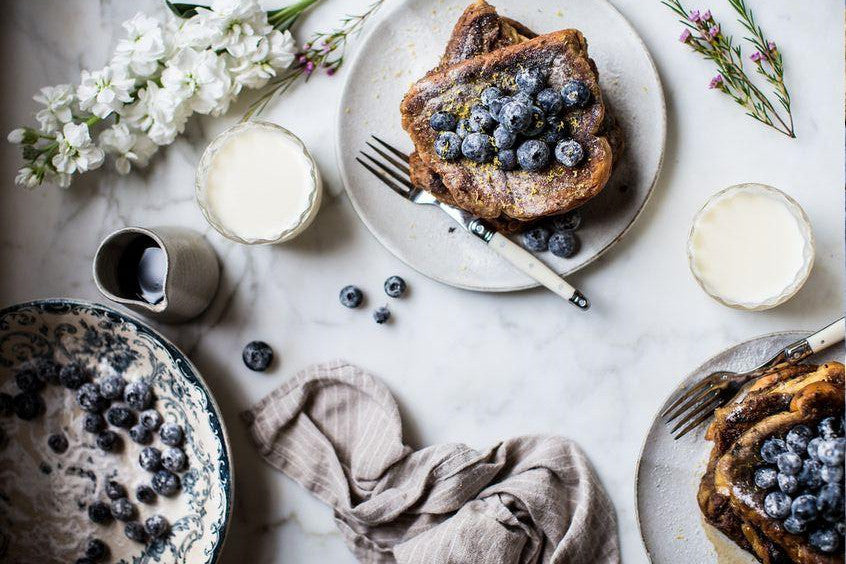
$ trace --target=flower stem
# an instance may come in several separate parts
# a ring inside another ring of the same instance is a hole
[[[268,22],[275,28],[281,31],[285,31],[291,28],[303,12],[320,0],[301,0],[283,8],[268,12]]]

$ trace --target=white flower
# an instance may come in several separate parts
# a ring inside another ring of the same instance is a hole
[[[72,118],[71,106],[74,100],[73,87],[68,84],[57,85],[57,86],[41,88],[40,93],[35,95],[33,99],[37,102],[45,105],[47,107],[37,112],[35,117],[44,133],[52,133],[58,129],[62,124],[69,122]]]
[[[139,167],[145,167],[149,159],[156,151],[158,147],[147,135],[132,130],[124,123],[118,123],[100,133],[99,139],[101,147],[108,153],[116,155],[115,164],[117,171],[121,174],[129,173],[132,163]]]
[[[251,52],[239,59],[235,60],[230,69],[233,74],[236,84],[235,91],[236,95],[242,86],[255,89],[263,87],[269,79],[275,76],[279,70],[286,68],[293,62],[295,54],[295,47],[294,40],[289,31],[283,33],[274,29],[267,37],[258,37],[255,47]]]
[[[231,99],[231,78],[227,72],[224,59],[210,50],[198,51],[192,48],[186,48],[181,50],[169,61],[161,76],[161,82],[165,89],[178,99],[184,100],[191,111],[203,114],[219,115],[227,110]]]
[[[40,180],[37,173],[30,167],[22,167],[19,171],[15,179],[15,183],[20,186],[27,188],[34,188],[40,184]]]
[[[221,35],[221,30],[216,28],[215,24],[211,23],[207,15],[210,11],[198,7],[202,12],[186,20],[178,17],[173,17],[168,20],[169,37],[171,37],[171,55],[181,49],[187,47],[191,47],[199,49],[205,49],[210,47],[213,41]]]
[[[183,131],[189,113],[187,106],[165,89],[160,87],[152,81],[148,81],[146,87],[138,92],[138,101],[132,105],[127,107],[123,118],[135,128],[146,132],[150,139],[158,145],[167,145],[173,142],[176,136]]]
[[[124,104],[133,101],[130,93],[134,87],[134,80],[126,75],[122,69],[106,66],[100,71],[90,72],[86,70],[82,71],[80,84],[77,89],[77,96],[81,110],[89,110],[98,117],[104,118],[113,112],[120,113],[119,111]]]
[[[105,155],[103,150],[94,144],[91,140],[87,123],[68,123],[63,126],[62,132],[57,134],[56,139],[59,145],[59,150],[52,160],[52,164],[58,172],[71,174],[78,171],[83,172],[97,168],[102,164]]]
[[[211,36],[211,47],[215,50],[225,49],[232,55],[237,57],[244,53],[245,48],[242,44],[250,41],[250,37],[267,35],[272,29],[267,20],[267,15],[261,8],[256,0],[213,0],[209,9],[197,9],[197,15],[193,17],[198,19],[198,24],[213,32]]]
[[[131,19],[122,24],[127,32],[127,37],[119,42],[116,47],[115,59],[128,66],[134,74],[140,77],[147,77],[151,75],[157,70],[159,61],[165,54],[165,45],[162,28],[157,19],[148,17],[139,12]]]
[[[17,128],[8,133],[7,139],[10,143],[17,144],[22,144],[24,140],[26,134],[26,130],[22,128]]]

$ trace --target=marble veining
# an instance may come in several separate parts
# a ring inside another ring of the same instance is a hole
[[[359,222],[339,184],[333,148],[333,115],[344,74],[316,77],[286,94],[263,116],[293,131],[310,147],[326,182],[327,194],[315,224],[297,240],[275,247],[245,248],[226,241],[206,225],[193,197],[194,169],[207,141],[236,121],[248,102],[237,104],[225,118],[191,120],[187,133],[142,171],[123,178],[106,169],[81,177],[70,190],[21,191],[12,185],[19,158],[16,148],[0,142],[0,305],[44,297],[69,296],[102,301],[92,281],[91,262],[99,241],[109,232],[127,225],[188,225],[206,234],[224,263],[220,290],[209,311],[184,326],[156,326],[191,357],[219,401],[231,437],[236,478],[235,510],[223,562],[354,562],[336,531],[330,511],[257,457],[238,414],[307,364],[343,357],[383,378],[397,397],[412,446],[459,440],[478,448],[523,433],[562,433],[582,443],[617,507],[625,562],[646,562],[636,525],[633,482],[638,453],[655,411],[677,382],[709,356],[748,338],[773,331],[818,328],[843,313],[843,89],[838,77],[843,63],[843,7],[838,0],[820,0],[812,10],[798,10],[790,0],[752,1],[761,25],[780,42],[794,103],[798,140],[789,140],[744,117],[731,101],[706,89],[712,69],[676,42],[679,30],[672,15],[658,2],[611,0],[639,32],[654,56],[664,83],[669,109],[668,147],[663,173],[644,215],[621,243],[572,279],[593,299],[593,308],[585,315],[550,293],[540,290],[491,296],[453,289],[422,278],[385,251]],[[809,214],[817,241],[817,263],[806,286],[792,301],[767,313],[733,311],[707,298],[690,275],[684,248],[691,219],[708,197],[721,188],[747,180],[772,184],[794,197]],[[104,65],[122,22],[138,11],[163,10],[159,0],[128,2],[76,0],[7,1],[0,36],[8,70],[0,96],[0,131],[31,122],[32,96],[40,86],[77,80],[80,68]],[[302,42],[313,31],[330,29],[343,14],[362,11],[368,0],[327,0],[300,21],[296,34]],[[250,373],[239,360],[242,347],[251,339],[265,339],[275,348],[279,361],[265,374]],[[359,284],[367,294],[365,310],[348,310],[338,305],[337,292],[347,283]],[[403,300],[391,300],[382,293],[383,280],[394,273],[405,277],[411,289]],[[381,328],[372,321],[369,310],[390,301],[394,322]],[[708,6],[738,35],[727,3],[721,0]]]

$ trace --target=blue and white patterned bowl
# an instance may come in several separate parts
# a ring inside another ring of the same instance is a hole
[[[0,310],[0,392],[15,393],[15,368],[32,359],[49,358],[64,363],[74,358],[94,373],[119,373],[129,382],[143,377],[152,384],[157,398],[156,407],[167,421],[181,423],[186,433],[184,447],[190,466],[182,476],[182,493],[174,498],[160,498],[154,506],[137,505],[141,519],[156,512],[168,516],[172,531],[166,540],[143,545],[125,539],[122,524],[94,525],[87,517],[86,505],[97,499],[104,500],[104,482],[113,477],[129,488],[132,501],[136,485],[149,482],[149,475],[138,467],[137,452],[141,449],[122,432],[125,448],[121,454],[105,454],[96,449],[90,436],[81,431],[82,411],[75,405],[74,394],[58,386],[48,386],[43,395],[47,404],[46,414],[29,423],[13,417],[0,417],[0,426],[9,438],[0,448],[0,561],[72,562],[80,557],[89,538],[102,538],[111,548],[113,562],[138,564],[152,562],[215,563],[221,552],[232,509],[233,474],[227,436],[217,405],[195,367],[176,347],[143,323],[102,305],[66,299],[52,299],[21,304]],[[59,455],[46,448],[47,435],[61,429],[70,441],[69,452]]]

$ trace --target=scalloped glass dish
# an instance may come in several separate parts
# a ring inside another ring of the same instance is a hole
[[[317,213],[322,197],[322,181],[315,161],[301,140],[285,128],[269,122],[259,121],[247,121],[233,126],[216,137],[205,150],[198,166],[195,187],[197,201],[206,219],[220,234],[233,241],[246,245],[277,244],[292,239],[301,233],[310,225]]]
[[[687,248],[690,268],[695,279],[708,294],[721,303],[733,308],[758,311],[773,308],[785,302],[797,293],[809,276],[814,263],[814,238],[808,218],[797,202],[781,191],[767,185],[749,183],[732,186],[712,196],[695,217],[690,231]]]

